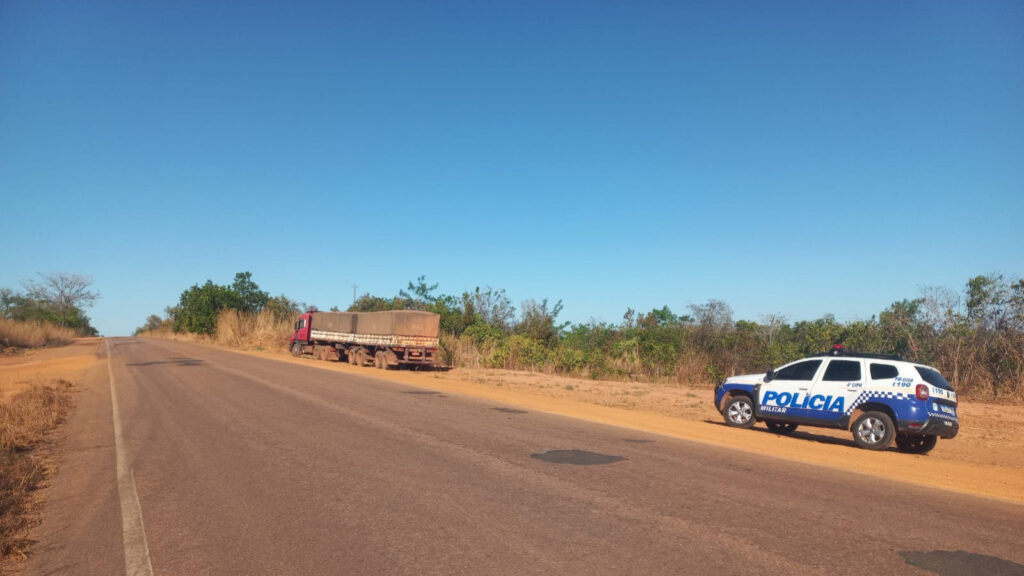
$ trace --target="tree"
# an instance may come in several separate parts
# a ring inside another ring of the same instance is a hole
[[[698,325],[715,333],[727,330],[733,327],[732,313],[732,309],[726,302],[719,300],[712,299],[701,305],[691,304],[689,307],[694,319]]]
[[[72,323],[80,323],[84,316],[80,307],[91,307],[100,296],[98,292],[94,292],[89,289],[93,283],[91,277],[76,274],[60,273],[43,274],[39,273],[40,281],[27,280],[23,284],[30,297],[44,303],[52,309],[58,325],[65,327]]]
[[[16,308],[19,297],[14,291],[8,288],[0,288],[0,318],[10,318],[12,313]]]
[[[135,330],[135,335],[147,332],[153,332],[170,325],[173,322],[169,319],[164,319],[154,313],[153,315],[148,316],[144,325]]]
[[[921,321],[920,317],[922,305],[926,303],[925,298],[909,300],[905,299],[895,302],[886,310],[880,313],[879,318],[880,329],[888,351],[894,354],[917,361],[920,355],[920,347],[918,341],[918,335],[921,331]],[[928,298],[928,307],[936,310],[935,314],[939,315],[939,306],[936,299]],[[941,318],[935,317],[931,322],[941,322]]]
[[[484,291],[477,286],[473,293],[463,293],[463,308],[478,316],[485,323],[506,332],[510,330],[515,313],[515,308],[512,304],[504,289],[493,289],[488,285]]]
[[[278,296],[269,298],[263,306],[263,310],[268,310],[273,313],[276,320],[280,321],[291,320],[300,313],[306,307],[301,303],[291,300],[282,294]],[[336,311],[336,308],[331,309]]]
[[[202,286],[194,285],[180,295],[179,305],[174,309],[174,328],[177,333],[183,331],[202,334],[212,334],[216,333],[217,318],[221,310],[229,308],[238,308],[239,297],[231,288],[216,285],[209,280]]]
[[[255,314],[262,310],[270,298],[268,293],[259,289],[258,285],[252,281],[252,275],[250,271],[236,273],[232,288],[238,299],[237,309],[244,312]]]
[[[639,316],[638,325],[648,328],[661,327],[669,327],[678,325],[682,323],[683,319],[673,313],[667,305],[659,309],[654,309],[646,315]]]
[[[438,283],[428,285],[426,282],[426,276],[422,275],[416,278],[416,284],[410,281],[406,289],[400,290],[398,295],[393,299],[393,305],[395,309],[428,310],[437,299],[433,292],[438,288]]]
[[[388,299],[367,294],[362,294],[348,309],[349,312],[367,312],[389,310],[393,309],[392,301]]]
[[[524,301],[521,306],[522,312],[521,320],[516,327],[515,332],[529,337],[549,347],[553,347],[557,343],[558,337],[562,330],[567,327],[569,323],[556,325],[555,321],[563,306],[560,299],[549,311],[547,298],[538,303],[534,300]]]

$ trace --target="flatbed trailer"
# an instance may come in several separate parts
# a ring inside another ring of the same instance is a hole
[[[358,366],[371,365],[381,369],[405,366],[438,366],[439,330],[440,316],[434,313],[406,310],[376,312],[310,312],[302,315],[296,323],[290,344],[291,353],[296,356],[310,355],[317,359],[331,361],[345,361]]]

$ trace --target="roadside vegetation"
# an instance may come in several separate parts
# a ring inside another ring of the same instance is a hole
[[[840,344],[855,351],[891,354],[938,367],[963,396],[986,399],[1024,399],[1024,279],[1009,281],[997,273],[970,278],[961,292],[940,288],[925,288],[917,298],[899,300],[869,319],[841,323],[829,314],[819,319],[791,322],[782,315],[762,316],[758,321],[735,320],[728,304],[718,300],[689,305],[682,315],[666,306],[642,313],[629,308],[619,323],[595,322],[576,324],[558,321],[562,301],[526,300],[516,309],[504,290],[487,287],[458,295],[442,294],[422,276],[392,297],[361,295],[348,311],[412,309],[434,312],[441,316],[443,362],[454,367],[497,368],[562,374],[587,378],[712,385],[728,375],[763,371]],[[237,274],[232,286],[196,285],[182,293],[179,305],[167,309],[167,317],[151,316],[140,333],[203,334],[219,343],[242,348],[286,347],[296,315],[307,307],[281,296],[272,298],[256,286],[248,272]]]
[[[69,344],[75,337],[97,335],[96,331],[83,309],[90,306],[99,298],[99,294],[90,290],[92,280],[88,277],[75,274],[56,273],[40,276],[38,280],[23,281],[24,293],[7,288],[0,288],[0,349],[5,350],[61,345]]]
[[[0,317],[0,349],[6,350],[10,349],[35,348],[50,346],[57,346],[69,344],[78,334],[72,329],[59,327],[49,323],[21,322]]]
[[[0,557],[23,556],[30,543],[26,533],[35,520],[33,514],[35,505],[32,494],[51,472],[44,462],[39,450],[46,440],[47,434],[65,420],[71,403],[70,382],[59,381],[50,386],[36,385],[0,401]]]
[[[143,326],[136,329],[136,336],[208,341],[227,346],[246,349],[258,349],[287,348],[295,318],[306,307],[283,296],[272,297],[253,282],[250,272],[238,272],[231,285],[218,285],[209,280],[203,285],[195,284],[181,294],[178,304],[166,308],[164,316],[150,315]]]

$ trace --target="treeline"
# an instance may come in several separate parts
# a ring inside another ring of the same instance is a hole
[[[76,336],[95,336],[97,333],[84,309],[93,305],[99,297],[98,293],[91,290],[92,280],[86,276],[64,273],[40,274],[38,279],[22,281],[23,291],[0,287],[0,347],[34,347],[67,343]]]
[[[150,315],[143,326],[136,329],[135,334],[166,331],[212,336],[217,334],[219,319],[226,314],[258,316],[263,313],[276,321],[290,324],[292,318],[300,313],[304,306],[281,295],[273,298],[253,281],[251,272],[238,272],[231,285],[218,285],[209,280],[203,285],[196,284],[181,293],[178,304],[165,308],[165,316]]]
[[[939,288],[925,288],[919,298],[900,300],[866,321],[839,322],[831,315],[808,321],[788,322],[784,316],[763,316],[760,321],[734,320],[730,306],[718,299],[688,306],[685,314],[677,314],[666,306],[643,313],[628,309],[620,322],[559,323],[562,302],[526,300],[517,311],[504,291],[487,288],[455,295],[436,294],[437,284],[427,284],[422,276],[392,298],[362,295],[349,310],[419,309],[441,314],[443,358],[452,365],[543,371],[595,378],[655,380],[713,384],[728,375],[761,372],[799,358],[825,351],[837,343],[855,351],[897,355],[906,359],[938,367],[961,393],[984,397],[1024,397],[1024,278],[1011,283],[998,274],[971,277],[962,292]]]
[[[784,316],[763,316],[759,321],[735,320],[730,305],[718,300],[691,305],[680,315],[666,306],[646,312],[627,310],[619,323],[594,322],[574,324],[557,320],[563,303],[529,299],[516,308],[504,290],[487,287],[456,295],[441,293],[422,276],[392,297],[361,295],[348,311],[412,309],[434,312],[441,316],[443,362],[451,366],[521,369],[595,378],[652,380],[712,384],[731,374],[759,372],[840,344],[852,350],[895,355],[938,367],[961,393],[983,397],[1024,397],[1024,279],[1011,282],[995,274],[970,278],[962,292],[936,288],[925,289],[919,297],[896,302],[870,319],[839,323],[831,314],[815,320],[790,322]],[[274,343],[287,343],[295,316],[307,307],[282,296],[272,298],[256,286],[248,272],[237,274],[232,286],[196,285],[182,293],[178,305],[167,309],[167,319],[151,316],[147,326],[201,334],[216,334],[217,339],[244,342],[246,330],[278,331]]]

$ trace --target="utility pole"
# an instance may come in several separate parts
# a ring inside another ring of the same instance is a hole
[[[351,285],[353,289],[353,306],[355,305],[357,298],[357,289],[358,285],[356,284],[352,284],[354,285]]]

